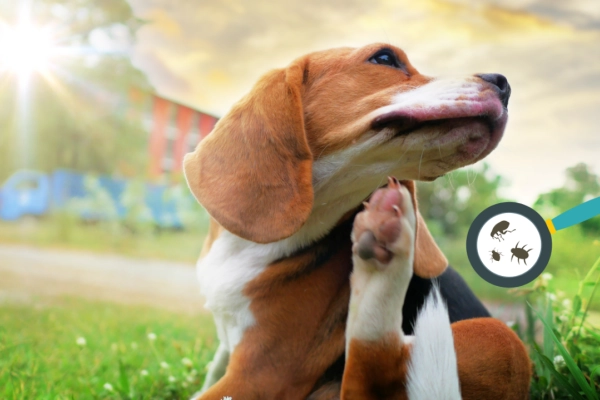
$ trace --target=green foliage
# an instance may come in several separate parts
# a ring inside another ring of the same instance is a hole
[[[497,193],[506,183],[503,177],[494,174],[485,164],[477,168],[468,168],[455,171],[430,183],[418,182],[419,208],[436,240],[452,265],[456,268],[479,296],[490,299],[513,300],[503,289],[487,283],[474,273],[466,256],[465,245],[468,228],[478,214],[486,208],[499,202],[508,201]],[[586,272],[588,266],[595,261],[599,253],[600,238],[597,233],[584,225],[580,227],[573,227],[553,234],[553,252],[546,271],[556,275],[559,289],[569,294],[577,292],[577,283]],[[567,169],[566,174],[568,178],[563,188],[540,196],[534,207],[545,217],[555,216],[595,194],[600,186],[598,177],[590,172],[588,166],[580,164]],[[600,298],[596,298],[591,305],[595,309],[600,309]],[[586,222],[592,224],[600,218],[596,217]]]
[[[120,198],[120,204],[125,208],[125,216],[119,221],[124,230],[137,235],[151,235],[154,229],[154,224],[150,208],[146,204],[143,200],[146,196],[146,184],[137,178],[136,180],[130,180]]]
[[[470,225],[478,214],[486,208],[494,204],[508,200],[502,198],[498,192],[503,187],[508,185],[504,178],[493,173],[486,163],[479,167],[460,169],[430,183],[418,182],[419,208],[436,238],[443,237],[455,238],[464,236]],[[540,195],[532,207],[545,216],[555,216],[592,198],[600,196],[600,179],[596,174],[592,173],[586,164],[578,164],[565,170],[566,179],[563,186]],[[568,230],[572,236],[577,229],[582,229],[584,234],[593,235],[600,233],[600,216],[584,222],[577,228]]]
[[[112,304],[69,299],[51,302],[39,299],[33,304],[14,304],[0,303],[0,398],[8,400],[23,399],[188,399],[202,384],[207,364],[212,358],[217,344],[212,319],[209,315],[196,315],[176,314],[144,307],[122,306]]]
[[[92,221],[109,233],[113,244],[128,242],[133,235],[146,236],[151,235],[154,227],[151,220],[150,211],[143,201],[145,194],[144,182],[132,180],[126,187],[120,199],[125,211],[123,216],[120,215],[115,202],[109,193],[100,183],[98,179],[92,176],[87,176],[84,182],[86,193],[85,197],[71,199],[66,209],[84,217],[87,221]]]
[[[418,182],[418,188],[419,208],[434,236],[456,237],[465,235],[470,225],[478,214],[486,208],[504,200],[498,195],[498,190],[506,184],[501,176],[493,174],[488,165],[484,164],[477,168],[460,169],[430,183]]]
[[[47,76],[37,75],[32,76],[28,89],[22,92],[16,77],[3,75],[0,97],[3,106],[0,110],[0,180],[4,179],[16,168],[25,167],[48,171],[61,167],[81,171],[143,176],[146,170],[147,135],[141,125],[141,118],[126,114],[133,110],[128,97],[131,86],[148,90],[149,85],[144,75],[131,64],[129,52],[133,44],[136,30],[143,22],[135,18],[127,0],[92,1],[88,0],[32,0],[32,20],[39,26],[50,25],[59,28],[59,45],[69,54],[56,58],[56,67]],[[0,12],[8,23],[15,22],[21,2],[1,2]]]
[[[171,185],[165,192],[163,201],[174,202],[176,211],[179,221],[182,221],[185,229],[193,232],[200,231],[204,231],[208,228],[210,219],[209,215],[203,207],[198,203],[194,197],[190,195],[186,182],[179,182],[181,183]]]
[[[107,190],[102,186],[97,178],[92,176],[87,176],[84,182],[86,193],[84,197],[71,199],[66,209],[77,215],[83,215],[87,221],[93,221],[99,227],[108,232],[114,244],[133,241],[142,238],[151,238],[160,233],[160,229],[153,219],[151,211],[144,201],[146,197],[146,184],[140,180],[130,180],[118,201],[123,209],[120,214],[115,202]],[[183,223],[185,229],[191,232],[205,232],[208,225],[209,218],[204,208],[200,206],[190,194],[187,187],[182,183],[172,185],[166,189],[162,199],[165,204],[169,202],[173,204],[179,221]]]
[[[586,266],[591,265],[595,260],[600,252],[598,236],[587,233],[576,227],[572,227],[552,235],[552,240],[553,244],[552,255],[546,270],[554,274],[558,274],[562,277],[569,274],[579,279],[586,274],[587,270]]]
[[[562,187],[550,191],[539,196],[534,205],[535,209],[542,213],[550,215],[557,215],[590,199],[600,196],[600,180],[598,176],[590,171],[586,164],[581,163],[567,169],[565,173],[566,179]],[[589,234],[600,234],[600,216],[586,221],[580,224],[580,229]]]
[[[526,314],[529,328],[523,332],[517,325],[516,329],[531,349],[532,360],[534,364],[534,377],[531,387],[531,398],[536,399],[583,399],[596,400],[600,398],[600,336],[597,329],[588,322],[589,311],[592,300],[600,282],[600,257],[579,284],[578,290],[571,300],[554,290],[551,283],[552,275],[545,272],[535,283],[532,289],[520,291],[526,296],[527,302]],[[541,321],[542,335],[538,336],[535,327],[535,320]]]

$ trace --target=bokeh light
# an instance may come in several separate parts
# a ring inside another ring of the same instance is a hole
[[[46,73],[55,54],[57,48],[53,39],[52,32],[49,27],[39,27],[27,21],[23,21],[14,26],[11,26],[6,24],[0,25],[0,71],[13,73],[21,77],[25,77],[35,72],[42,73]]]

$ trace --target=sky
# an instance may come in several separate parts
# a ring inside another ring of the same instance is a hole
[[[312,51],[343,46],[357,47],[374,42],[386,42],[404,48],[414,66],[422,73],[433,77],[486,72],[502,73],[508,78],[513,92],[509,106],[509,121],[504,138],[498,147],[486,160],[495,172],[507,177],[508,185],[502,194],[530,205],[540,193],[563,185],[565,169],[580,162],[588,164],[600,175],[600,6],[597,0],[486,0],[477,2],[428,0],[305,0],[253,1],[223,0],[218,2],[201,0],[128,0],[137,16],[149,21],[138,33],[132,56],[135,64],[147,74],[159,94],[221,116],[246,93],[260,76],[271,69],[286,66],[292,59]]]

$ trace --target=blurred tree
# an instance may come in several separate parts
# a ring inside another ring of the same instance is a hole
[[[583,163],[580,163],[565,170],[566,180],[562,187],[550,191],[539,196],[534,205],[534,208],[556,215],[595,197],[600,196],[600,181],[598,175],[591,172],[589,166]],[[581,227],[585,232],[600,233],[600,217],[596,217],[582,223]]]
[[[52,27],[61,52],[52,59],[53,66],[47,74],[32,74],[24,99],[19,93],[19,79],[7,73],[1,76],[0,100],[4,106],[0,113],[0,181],[17,167],[29,167],[48,171],[60,167],[99,173],[143,174],[146,169],[147,149],[147,137],[140,121],[128,117],[128,109],[133,107],[128,98],[132,87],[149,89],[149,84],[143,74],[131,64],[130,55],[136,32],[143,22],[135,17],[126,0],[30,0],[31,21],[37,26]],[[0,11],[4,21],[16,24],[22,2],[1,2]],[[24,143],[28,154],[26,166],[19,150]],[[23,117],[26,121],[28,134],[22,133]]]
[[[442,236],[457,237],[465,234],[471,224],[478,214],[486,208],[504,200],[499,197],[498,190],[506,183],[502,177],[493,173],[487,164],[483,164],[479,167],[475,168],[460,169],[431,182],[418,182],[418,196],[420,212],[427,221],[430,229],[435,236]]]

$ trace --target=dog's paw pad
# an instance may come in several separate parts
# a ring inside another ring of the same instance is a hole
[[[392,257],[392,253],[384,247],[378,243],[376,238],[372,231],[365,229],[356,243],[356,251],[359,257],[365,260],[376,259],[380,262],[384,264],[388,263]]]
[[[389,178],[388,186],[378,190],[374,193],[362,212],[358,214],[354,222],[353,235],[354,242],[353,251],[361,258],[365,260],[375,259],[382,264],[387,264],[392,258],[394,253],[391,249],[393,243],[397,242],[402,232],[402,218],[404,218],[405,197],[407,192],[395,178]]]

